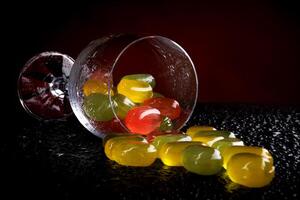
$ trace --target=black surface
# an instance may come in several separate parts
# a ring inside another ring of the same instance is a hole
[[[256,145],[265,147],[273,154],[276,170],[276,176],[271,185],[260,189],[251,189],[241,188],[231,193],[226,190],[225,183],[219,176],[199,176],[188,172],[181,167],[173,168],[166,168],[159,160],[151,167],[144,168],[122,167],[107,159],[104,155],[101,140],[97,138],[84,129],[74,117],[65,122],[38,122],[25,115],[17,129],[17,135],[4,142],[1,148],[2,157],[7,158],[8,162],[0,164],[5,168],[1,171],[5,175],[2,179],[6,186],[1,188],[10,195],[43,199],[72,199],[76,197],[85,199],[93,196],[96,199],[105,199],[104,195],[125,199],[241,199],[299,199],[299,157],[300,147],[299,143],[300,131],[300,109],[295,107],[268,107],[249,105],[232,105],[208,104],[198,105],[188,125],[212,125],[219,129],[224,129],[232,131],[248,145]]]

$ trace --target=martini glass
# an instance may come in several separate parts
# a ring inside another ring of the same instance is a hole
[[[190,57],[182,47],[171,39],[160,36],[143,36],[131,34],[120,34],[118,35],[109,35],[93,41],[85,48],[81,51],[75,61],[67,55],[56,52],[45,52],[35,56],[26,63],[21,72],[18,82],[18,92],[21,103],[27,112],[31,115],[40,120],[64,120],[73,113],[84,127],[95,135],[102,138],[111,133],[118,132],[125,133],[129,132],[122,119],[118,117],[117,112],[113,98],[113,94],[116,93],[115,87],[123,76],[131,74],[150,74],[155,78],[156,84],[155,91],[169,98],[176,99],[180,104],[182,111],[180,117],[173,122],[175,131],[182,128],[189,119],[194,109],[197,100],[198,92],[198,81],[196,71],[193,63]],[[109,103],[113,113],[113,118],[108,121],[96,121],[88,117],[83,109],[84,97],[83,87],[86,81],[92,78],[96,79],[107,86]]]

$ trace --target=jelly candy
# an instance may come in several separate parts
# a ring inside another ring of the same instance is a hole
[[[98,121],[108,121],[112,119],[114,115],[113,114],[113,113],[109,99],[110,98],[106,95],[98,93],[94,93],[84,98],[83,107],[84,110],[87,116],[92,119]]]
[[[143,134],[146,135],[158,128],[159,128],[162,120],[162,116],[160,115],[160,111],[154,108],[147,106],[140,106],[132,109],[128,111],[128,112],[125,119],[125,124],[128,129],[133,133]]]
[[[192,138],[193,138],[193,141],[199,141],[205,143],[209,146],[211,146],[214,142],[227,138],[235,138],[235,136],[232,132],[226,131],[200,131],[196,133],[195,133]]]
[[[145,82],[149,84],[152,88],[154,88],[156,84],[155,80],[153,76],[149,74],[134,74],[130,75],[127,75],[122,78],[122,79],[131,80],[135,80]]]
[[[102,82],[102,83],[98,81],[90,79],[88,80],[87,80],[83,86],[83,92],[85,96],[89,96],[90,94],[97,93],[108,94],[108,87],[106,83]],[[109,90],[112,92],[109,94],[113,95],[114,94],[113,90]]]
[[[151,85],[146,82],[135,80],[122,79],[119,83],[117,87],[118,93],[119,93],[127,97],[132,101],[135,103],[140,103],[144,102],[144,100],[151,98],[153,95],[153,93]]]
[[[155,98],[151,98],[144,101],[143,105],[150,106],[159,110],[163,116],[166,116],[173,120],[179,117],[181,112],[181,109],[178,102],[176,100],[163,97],[157,97]]]
[[[231,157],[235,155],[235,154],[242,153],[250,153],[265,157],[265,158],[269,159],[271,164],[273,165],[273,159],[271,155],[268,150],[261,147],[249,146],[232,146],[225,149],[222,155],[223,157],[223,166],[226,170],[227,168],[227,164]]]
[[[171,119],[167,117],[163,117],[159,130],[162,131],[169,131],[173,129],[173,125]]]
[[[135,136],[139,136],[137,135],[133,135],[129,133],[108,133],[102,140],[103,147],[105,147],[106,142],[111,139],[114,138],[119,137],[123,137],[132,136],[130,137]]]
[[[112,153],[112,149],[119,145],[120,144],[124,142],[127,143],[130,141],[136,141],[144,143],[147,143],[147,141],[144,137],[136,135],[132,135],[130,136],[122,136],[110,138],[110,139],[106,141],[104,149],[106,155],[109,159],[114,160],[113,157]]]
[[[191,136],[192,138],[196,137],[205,136],[223,136],[225,138],[235,138],[235,134],[233,132],[220,130],[215,130],[213,131],[201,131],[197,132]]]
[[[257,155],[250,153],[238,153],[231,157],[231,158],[227,164],[227,173],[230,179],[234,182],[247,187],[256,188],[262,187],[267,185],[271,182],[274,177],[275,173],[275,169],[272,163],[268,159],[263,156]]]
[[[112,155],[113,158],[118,164],[127,166],[131,166],[142,167],[149,166],[156,160],[157,156],[157,152],[155,148],[152,144],[148,144],[143,142],[135,141],[129,141],[127,142],[123,142],[118,145],[112,149]]]
[[[160,158],[163,163],[168,166],[182,166],[182,154],[185,148],[189,146],[196,145],[202,145],[204,144],[200,142],[196,142],[188,141],[186,142],[170,142],[165,144],[160,148],[159,155]]]
[[[105,142],[104,150],[106,155],[109,159],[113,160],[112,149],[119,145],[120,144],[124,142],[132,141],[136,141],[146,143],[148,143],[146,139],[144,137],[137,135],[131,135],[129,136],[125,135],[123,136],[118,136],[110,138]]]
[[[83,86],[83,92],[85,96],[88,96],[93,93],[97,93],[108,94],[108,87],[109,81],[112,85],[112,78],[110,75],[109,70],[108,70],[104,68],[99,68],[91,74],[88,80],[87,80]],[[111,95],[113,95],[113,90],[111,90]]]
[[[191,137],[184,134],[164,134],[166,135],[162,135],[155,137],[155,138],[152,142],[152,143],[156,148],[158,152],[159,152],[162,146],[167,143],[172,142],[173,142],[192,141]]]
[[[224,150],[229,147],[232,146],[244,146],[244,145],[243,141],[240,140],[236,138],[224,138],[226,139],[219,140],[211,144],[213,145],[210,145],[214,148],[218,149],[221,153],[223,155]]]
[[[219,151],[216,149],[209,147],[202,146],[198,145],[193,145],[195,146],[190,146],[186,148],[183,152],[182,157],[182,161],[184,168],[191,172],[201,175],[212,175],[218,173],[222,168],[222,158]]]
[[[152,132],[147,135],[146,136],[146,137],[148,141],[148,142],[152,142],[155,138],[159,136],[168,134],[169,135],[186,134],[180,131],[176,130],[173,129],[173,130],[165,132],[165,131],[156,130]]]
[[[193,126],[189,128],[188,127],[186,134],[191,136],[192,138],[194,134],[201,131],[212,131],[217,130],[213,127],[207,126]]]
[[[126,116],[127,112],[131,109],[137,105],[134,103],[128,98],[120,94],[116,94],[118,95],[115,95],[113,99],[114,99],[115,102],[117,107],[116,106],[117,115],[120,119],[124,119]]]

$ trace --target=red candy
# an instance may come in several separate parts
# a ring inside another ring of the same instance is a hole
[[[161,123],[162,117],[159,110],[155,108],[153,108],[149,106],[139,106],[129,110],[125,118],[125,124],[128,129],[133,133],[141,134],[146,135],[150,133],[156,129],[159,128]]]
[[[178,102],[176,100],[163,97],[158,97],[154,98],[151,98],[144,101],[143,105],[146,106],[150,106],[157,109],[161,112],[161,115],[169,117],[172,121],[173,120],[179,117],[181,112],[181,109]]]

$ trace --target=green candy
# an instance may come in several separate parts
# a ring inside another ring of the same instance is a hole
[[[222,154],[226,148],[233,146],[244,146],[243,140],[242,142],[240,139],[234,138],[226,138],[221,140],[220,140],[213,143],[212,146],[214,148],[218,149],[221,153]]]
[[[116,104],[116,107],[117,115],[120,119],[124,119],[126,116],[128,111],[137,105],[134,103],[128,98],[123,95],[119,94],[118,94],[113,97],[113,98]]]
[[[173,125],[171,119],[168,117],[163,117],[163,119],[160,126],[159,130],[162,131],[169,131],[173,129]]]
[[[197,132],[193,135],[193,139],[194,137],[209,136],[214,136],[216,137],[221,136],[225,138],[235,138],[235,134],[229,131],[225,131],[215,130],[213,131],[201,131]]]
[[[136,80],[148,83],[150,85],[151,85],[152,88],[154,88],[156,84],[155,80],[153,76],[149,74],[133,74],[131,75],[127,75],[122,78],[122,79],[135,80]]]
[[[94,93],[86,97],[85,98],[83,104],[83,108],[87,116],[92,119],[98,121],[107,121],[111,120],[114,116],[109,99],[110,98],[106,95],[98,93]]]
[[[213,175],[218,173],[222,168],[222,158],[219,151],[216,149],[209,147],[202,146],[198,145],[194,145],[188,147],[183,151],[182,160],[184,168],[189,171],[200,175]]]
[[[192,140],[190,136],[183,134],[167,134],[165,135],[157,136],[152,142],[152,143],[156,148],[158,152],[164,144],[171,142],[177,142],[190,141]]]

